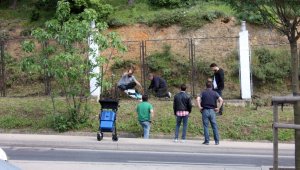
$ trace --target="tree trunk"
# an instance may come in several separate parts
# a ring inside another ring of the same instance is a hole
[[[291,55],[292,77],[292,91],[294,96],[300,95],[299,94],[299,61],[297,49],[297,41],[290,41]],[[295,130],[295,164],[296,170],[300,170],[300,130]],[[300,102],[297,102],[294,106],[294,123],[300,125]]]
[[[133,5],[134,1],[135,0],[128,0],[128,4],[129,6]]]

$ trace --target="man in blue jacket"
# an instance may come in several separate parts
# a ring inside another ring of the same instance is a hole
[[[167,84],[165,80],[162,78],[158,76],[156,76],[151,73],[148,75],[148,79],[151,80],[151,83],[148,89],[152,89],[155,94],[155,96],[160,98],[164,97],[171,98],[171,94],[168,90]]]

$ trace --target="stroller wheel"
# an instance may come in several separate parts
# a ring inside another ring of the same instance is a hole
[[[97,140],[100,141],[103,139],[103,133],[102,132],[98,132],[97,135]]]
[[[113,141],[118,141],[118,139],[117,135],[113,135],[112,138]]]

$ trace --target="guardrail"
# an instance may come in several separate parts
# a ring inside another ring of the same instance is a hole
[[[292,124],[279,123],[278,112],[278,105],[287,104],[285,103],[294,104],[299,101],[300,101],[300,96],[275,96],[277,97],[272,97],[273,109],[273,170],[278,170],[278,164],[279,166],[278,159],[278,130],[279,128],[292,129],[300,129],[300,125]]]

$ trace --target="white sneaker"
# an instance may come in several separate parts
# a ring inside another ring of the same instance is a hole
[[[178,141],[178,139],[174,139],[174,142],[177,143]]]
[[[128,90],[124,90],[124,91],[128,96]]]
[[[179,142],[183,143],[186,143],[186,140],[183,139]]]

